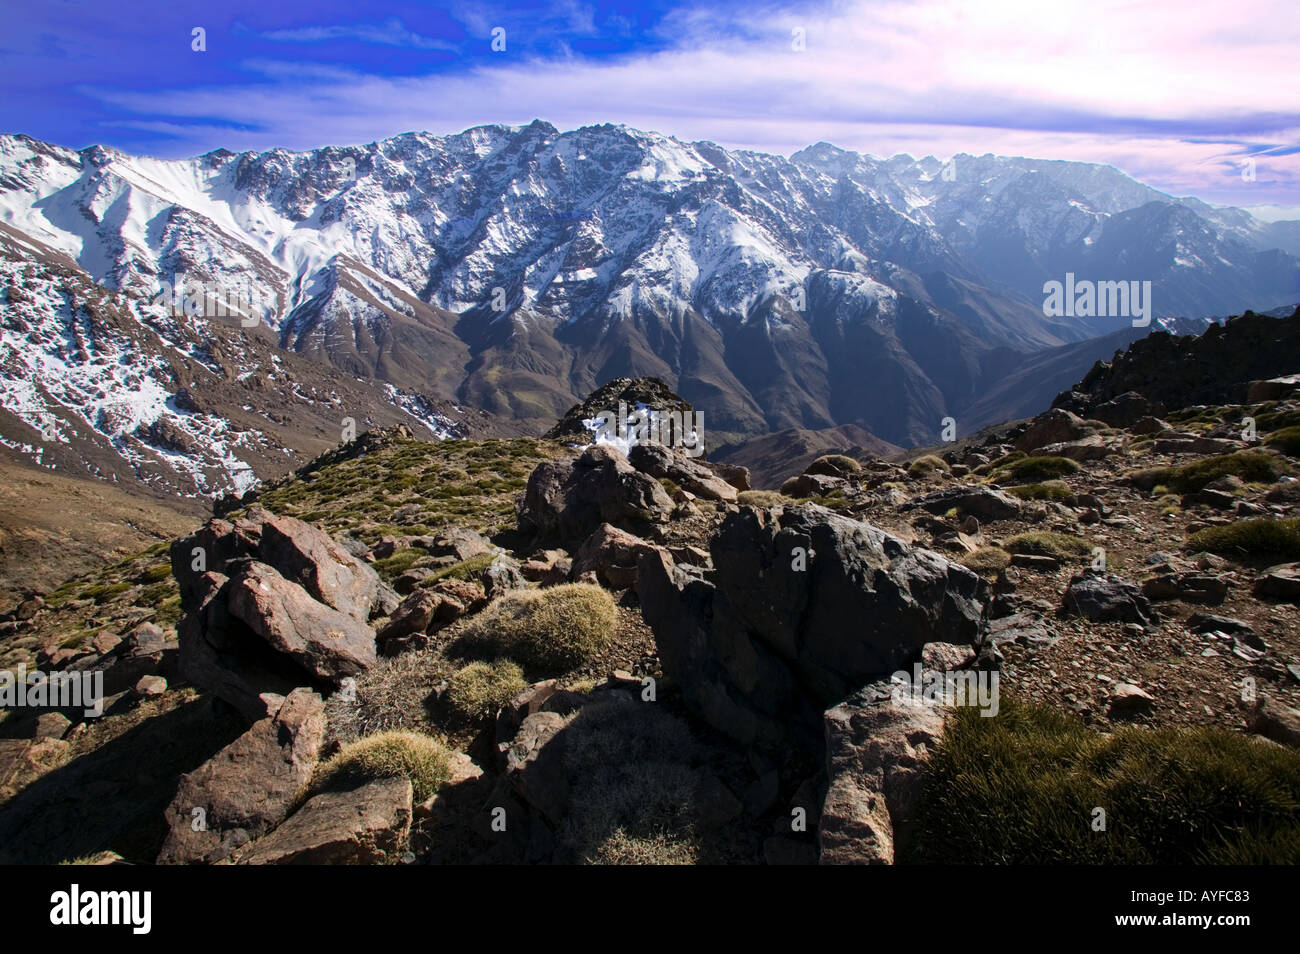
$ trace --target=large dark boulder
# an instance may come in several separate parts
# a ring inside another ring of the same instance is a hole
[[[675,505],[658,480],[633,468],[621,452],[609,445],[590,446],[573,462],[551,461],[539,465],[530,476],[524,494],[516,508],[520,532],[533,535],[539,540],[548,540],[576,546],[586,539],[604,522],[632,532],[643,532],[648,525],[666,522]]]
[[[927,643],[941,642],[973,647],[983,643],[988,585],[979,575],[933,552],[911,546],[881,530],[810,504],[768,510],[744,509],[727,517],[710,546],[715,570],[710,575],[675,565],[670,555],[658,550],[641,556],[637,588],[645,618],[654,631],[666,674],[680,684],[688,704],[713,725],[744,743],[777,746],[796,736],[815,746],[821,734],[821,713],[865,684],[911,665]]]

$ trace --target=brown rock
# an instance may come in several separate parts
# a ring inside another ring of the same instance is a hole
[[[362,672],[376,662],[375,634],[371,628],[355,616],[345,614],[311,598],[303,588],[285,579],[271,567],[256,561],[242,566],[231,580],[228,599],[229,612],[274,649],[290,657],[312,675],[336,683],[344,677]]]
[[[158,864],[213,863],[227,858],[234,850],[272,830],[286,818],[301,788],[309,782],[316,766],[327,725],[321,696],[306,688],[296,689],[278,705],[273,717],[263,719],[193,772],[182,777],[178,791],[166,814],[170,830],[158,859]]]
[[[254,842],[248,850],[240,855],[238,863],[252,865],[275,864],[345,864],[358,865],[395,863],[408,842],[413,811],[412,786],[408,778],[382,778],[349,790],[324,792],[311,798],[303,807],[268,835]]]

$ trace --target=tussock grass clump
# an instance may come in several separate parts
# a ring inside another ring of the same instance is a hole
[[[991,473],[996,479],[1010,482],[1031,483],[1049,480],[1078,472],[1080,468],[1076,462],[1065,457],[1053,456],[1024,457],[998,464]]]
[[[390,582],[410,568],[420,559],[429,556],[425,550],[411,547],[399,549],[390,556],[373,562],[372,566],[386,582]]]
[[[980,573],[994,573],[1008,566],[1011,560],[1011,555],[1004,549],[998,547],[988,546],[963,556],[959,562],[963,565]]]
[[[1265,413],[1258,414],[1255,419],[1258,430],[1262,432],[1269,432],[1296,427],[1300,427],[1300,410],[1276,410]]]
[[[738,505],[762,508],[787,505],[792,501],[779,492],[761,490],[741,491],[737,496]]]
[[[1300,426],[1290,426],[1273,432],[1267,439],[1266,443],[1270,446],[1275,447],[1290,456],[1300,456]]]
[[[449,681],[447,693],[448,704],[463,718],[471,720],[493,714],[526,688],[527,684],[522,669],[511,660],[501,659],[490,663],[478,661],[471,663],[454,674]]]
[[[574,781],[569,814],[561,825],[560,839],[575,861],[592,864],[678,864],[695,862],[698,849],[698,792],[701,779],[698,764],[705,754],[685,723],[657,706],[634,701],[613,700],[596,702],[583,708],[564,729],[566,744],[563,751],[566,776]]]
[[[817,458],[804,469],[804,473],[808,474],[847,478],[860,474],[862,469],[861,465],[857,460],[842,454],[829,454]]]
[[[376,733],[347,744],[333,757],[318,767],[311,786],[312,793],[343,784],[368,781],[381,778],[406,777],[412,782],[415,802],[424,802],[449,779],[451,753],[441,741],[430,736],[399,730]]]
[[[1300,752],[1261,742],[1243,734],[1215,728],[1170,728],[1154,730],[1128,725],[1107,736],[1058,711],[1004,698],[997,718],[982,718],[974,708],[957,708],[931,758],[917,807],[913,838],[901,848],[900,861],[936,863],[1131,864],[1300,863]],[[1103,835],[1090,828],[1097,806],[1106,811],[1107,830]]]
[[[477,579],[487,567],[491,565],[495,558],[495,554],[485,553],[470,558],[435,572],[427,579],[425,585],[429,585],[440,580],[447,579],[469,582]]]
[[[1030,500],[1047,500],[1060,501],[1069,497],[1074,493],[1065,481],[1055,480],[1049,480],[1043,482],[1020,485],[1008,488],[1008,492],[1021,499]]]
[[[907,469],[908,475],[912,477],[927,477],[937,471],[943,473],[949,473],[951,469],[948,463],[936,455],[925,455],[910,462]]]
[[[496,600],[472,620],[465,633],[467,642],[516,659],[526,664],[549,669],[572,669],[590,661],[608,646],[612,639],[617,617],[615,601],[609,592],[597,585],[585,583],[571,583],[540,590],[514,590]]]
[[[1203,529],[1189,535],[1182,549],[1192,552],[1206,551],[1226,556],[1264,556],[1289,560],[1300,560],[1300,519],[1249,519]]]
[[[1068,534],[1052,531],[1029,531],[1013,537],[1004,542],[1004,549],[1013,554],[1027,554],[1052,557],[1062,561],[1091,556],[1092,544],[1081,538]]]
[[[1180,465],[1145,469],[1129,474],[1129,482],[1140,489],[1151,490],[1163,487],[1178,493],[1188,493],[1201,490],[1210,482],[1224,476],[1236,476],[1247,482],[1271,483],[1287,471],[1286,466],[1272,455],[1258,451],[1242,451],[1235,453],[1208,457]]]

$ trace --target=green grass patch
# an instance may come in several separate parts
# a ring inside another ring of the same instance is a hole
[[[448,780],[450,773],[450,751],[439,739],[413,732],[392,730],[377,733],[347,744],[333,757],[318,767],[311,787],[312,793],[337,785],[395,777],[407,777],[412,782],[415,802],[424,802]]]
[[[1163,488],[1180,494],[1199,491],[1207,484],[1221,477],[1231,475],[1248,482],[1253,481],[1271,483],[1289,470],[1284,464],[1271,455],[1258,451],[1243,451],[1237,453],[1212,456],[1180,465],[1145,469],[1129,474],[1129,482],[1142,489],[1158,491]]]
[[[1062,561],[1090,556],[1093,548],[1091,543],[1079,537],[1054,531],[1029,531],[1009,538],[1004,544],[1004,549],[1013,554],[1027,554],[1052,557]]]
[[[1273,432],[1265,442],[1270,446],[1275,447],[1290,456],[1300,456],[1300,426],[1289,426]]]
[[[1250,519],[1206,528],[1189,535],[1182,548],[1194,553],[1206,551],[1226,556],[1259,556],[1289,560],[1300,560],[1300,519]]]
[[[1059,480],[1050,480],[1042,482],[1008,487],[1009,493],[1021,499],[1030,500],[1045,500],[1060,501],[1070,497],[1073,493],[1068,484]]]
[[[914,818],[914,835],[899,851],[903,862],[979,864],[1300,864],[1300,752],[1261,742],[1240,733],[1214,728],[1147,729],[1128,725],[1104,736],[1059,711],[1003,698],[999,716],[984,719],[975,708],[956,708],[930,760]],[[1092,830],[1097,807],[1105,811],[1106,831]]]
[[[1075,461],[1060,456],[1025,457],[999,464],[993,471],[992,476],[1000,482],[1035,483],[1076,473],[1081,469]]]
[[[569,670],[591,661],[611,643],[617,619],[615,602],[609,592],[594,584],[572,583],[537,590],[529,589],[511,591],[495,601],[472,619],[465,633],[468,642],[530,665],[551,669]]]

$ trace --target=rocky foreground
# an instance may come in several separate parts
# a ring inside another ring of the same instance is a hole
[[[0,858],[7,862],[128,861],[135,863],[885,863],[944,859],[936,843],[971,837],[967,862],[1210,859],[1299,861],[1300,753],[1300,448],[1300,379],[1225,383],[1210,405],[1181,406],[1147,395],[1131,360],[1100,367],[1048,412],[906,460],[822,456],[775,492],[750,490],[746,469],[691,458],[656,445],[575,447],[561,439],[424,443],[399,430],[366,434],[175,540],[18,604],[2,625],[5,667],[102,674],[104,716],[48,707],[8,709],[0,731]],[[1046,798],[1070,832],[1055,841],[1030,818],[1032,782],[996,774],[1039,764],[1051,736],[1087,750],[1092,781],[1118,780],[1108,794],[1062,788]],[[1165,844],[1129,805],[1160,792],[1171,818],[1180,792],[1211,778],[1245,810],[1202,805],[1206,824],[1175,821]],[[895,674],[917,668],[997,688],[984,710],[907,703]],[[1095,804],[1112,811],[1114,840],[1089,835]],[[1148,832],[1146,855],[1095,846],[1128,843],[1136,826]],[[970,832],[1027,829],[1018,841]]]

